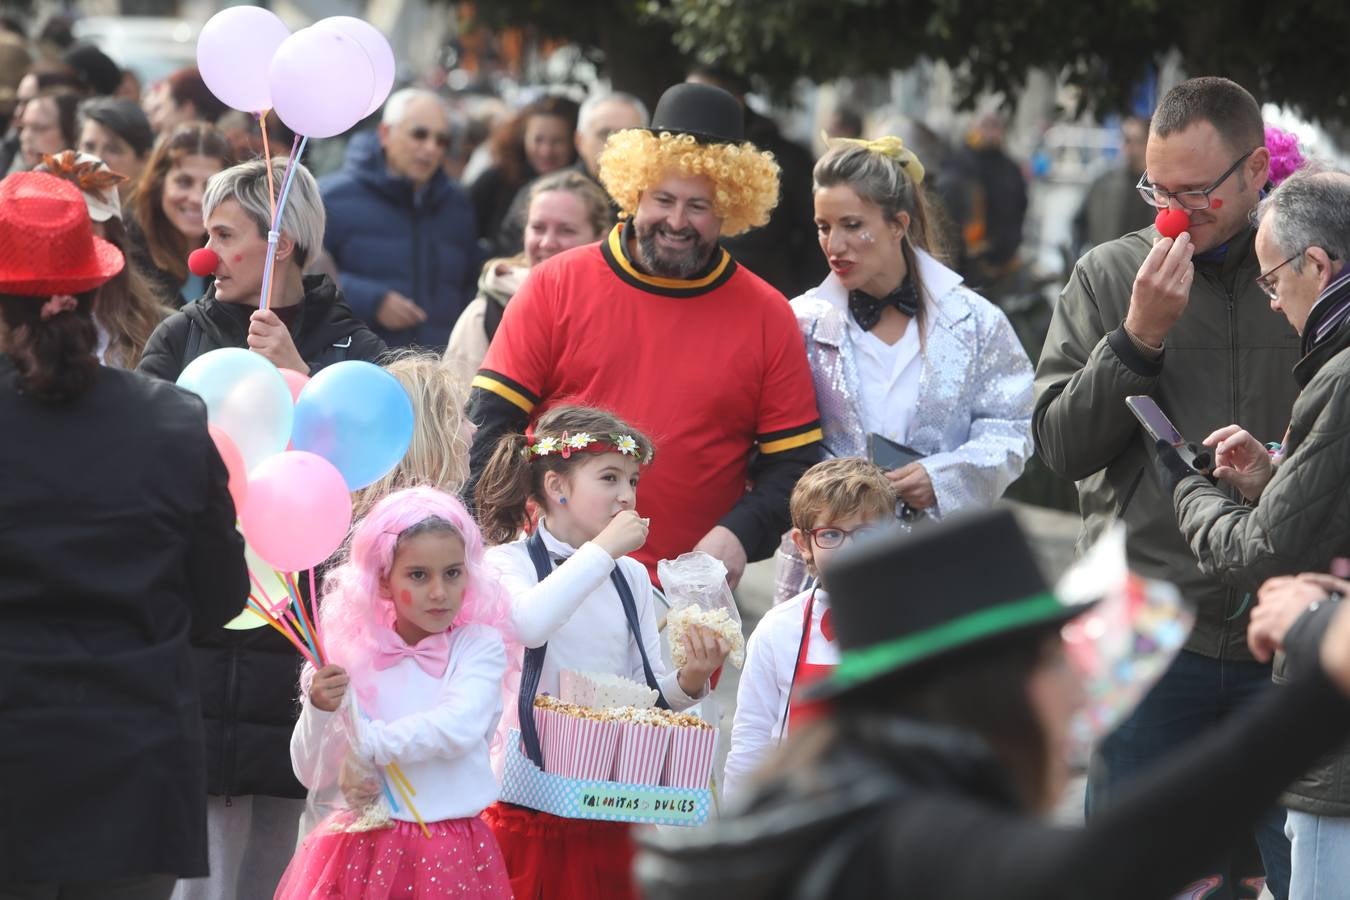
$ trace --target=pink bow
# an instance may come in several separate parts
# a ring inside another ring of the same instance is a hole
[[[71,295],[65,294],[61,295],[54,295],[43,304],[40,310],[40,318],[44,320],[49,319],[60,313],[77,309],[78,303],[77,298]]]
[[[430,676],[439,678],[445,674],[449,659],[448,633],[430,635],[411,647],[392,629],[376,629],[376,650],[373,660],[374,669],[381,670],[391,668],[406,658],[411,658]]]

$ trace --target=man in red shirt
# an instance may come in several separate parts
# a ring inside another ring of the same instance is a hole
[[[639,510],[652,520],[647,545],[635,555],[655,574],[655,562],[696,548],[723,560],[734,587],[749,560],[770,557],[788,524],[788,497],[798,477],[818,458],[821,437],[811,375],[794,316],[781,293],[735,262],[718,240],[764,224],[779,197],[778,167],[770,155],[743,141],[743,110],[732,95],[708,85],[680,84],[664,92],[649,129],[631,129],[611,135],[600,161],[600,179],[623,212],[623,221],[600,243],[567,251],[535,267],[508,307],[470,396],[470,414],[478,429],[471,452],[470,492],[499,438],[561,401],[608,409],[652,437],[658,450],[640,485]]]

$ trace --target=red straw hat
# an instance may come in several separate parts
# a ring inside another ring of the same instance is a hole
[[[93,235],[91,220],[83,195],[75,185],[47,173],[26,172],[13,174],[0,181],[0,294],[37,297],[82,293],[100,286],[121,271],[124,265],[123,254],[110,243]]]

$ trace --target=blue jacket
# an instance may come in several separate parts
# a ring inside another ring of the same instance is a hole
[[[338,267],[342,291],[352,311],[392,347],[418,345],[443,351],[455,321],[472,299],[480,266],[474,214],[465,191],[439,171],[417,197],[409,180],[390,174],[376,135],[372,132],[356,135],[349,144],[343,169],[319,181],[327,216],[324,244]],[[375,317],[380,301],[392,289],[417,302],[428,314],[427,321],[414,329],[392,332],[378,325]]]

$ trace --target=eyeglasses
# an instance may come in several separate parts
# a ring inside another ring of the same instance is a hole
[[[1272,277],[1277,271],[1303,255],[1307,251],[1305,250],[1291,256],[1276,266],[1258,276],[1255,280],[1259,288],[1272,300],[1278,300],[1278,294]]]
[[[827,550],[839,548],[846,540],[862,538],[879,531],[878,526],[863,526],[850,530],[828,526],[819,528],[811,529],[805,531],[811,538],[819,549]]]
[[[449,147],[451,143],[451,134],[440,132],[435,132],[425,127],[414,127],[408,133],[412,140],[419,143],[433,138],[440,148],[445,149]]]
[[[1195,190],[1175,192],[1168,191],[1151,184],[1147,179],[1147,172],[1142,175],[1136,187],[1143,199],[1152,206],[1159,208],[1167,208],[1171,200],[1175,200],[1182,208],[1194,211],[1208,209],[1211,205],[1210,194],[1220,187],[1258,148],[1253,148],[1243,155],[1210,185],[1202,190]]]

